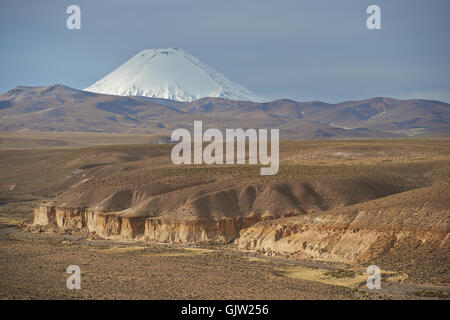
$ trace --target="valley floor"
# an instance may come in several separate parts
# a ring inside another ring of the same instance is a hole
[[[56,234],[33,234],[9,227],[0,229],[0,299],[7,299],[411,299],[448,298],[450,287],[440,285],[422,285],[405,282],[401,284],[399,275],[383,275],[382,290],[368,290],[365,285],[366,275],[363,269],[353,266],[312,262],[293,261],[277,258],[258,257],[220,246],[206,248],[175,245],[121,242],[102,240],[87,241],[83,238],[75,236]],[[65,270],[70,265],[78,265],[81,271],[81,290],[69,290],[66,286],[66,280],[69,276]],[[355,275],[342,278],[330,275],[330,271],[353,270]]]
[[[171,145],[156,145],[150,136],[139,137],[139,145],[130,145],[136,136],[103,136],[106,145],[96,146],[97,135],[48,134],[41,136],[24,135],[19,138],[5,135],[0,139],[0,299],[448,299],[450,292],[449,278],[450,160],[450,139],[405,139],[330,141],[300,141],[282,142],[280,148],[280,172],[274,177],[260,177],[258,166],[174,166],[170,161]],[[119,229],[111,234],[114,224],[101,226],[109,240],[71,223],[75,215],[61,216],[63,229],[54,223],[45,226],[33,224],[33,210],[43,201],[55,201],[57,207],[94,207],[100,203],[107,214],[148,219],[177,219],[174,225],[189,221],[206,221],[213,226],[224,219],[253,216],[258,218],[249,226],[235,225],[236,229],[194,229],[189,235],[182,227],[168,227],[150,239],[144,239],[144,233],[125,242]],[[81,268],[82,290],[66,289],[66,269],[71,264]],[[372,263],[381,267],[382,283],[380,290],[368,290],[366,268]],[[196,232],[202,233],[206,241],[184,241]],[[176,234],[177,241],[167,241]],[[167,243],[158,242],[158,236]]]

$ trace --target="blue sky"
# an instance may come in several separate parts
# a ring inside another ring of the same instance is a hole
[[[450,102],[450,1],[380,0],[305,0],[226,0],[131,0],[125,1],[65,0],[0,0],[0,93],[21,85],[39,86],[59,83],[80,89],[85,88],[111,71],[139,51],[148,48],[179,47],[192,54],[233,80],[268,98],[287,98],[303,101],[316,100],[334,102],[381,96],[400,98],[424,98]],[[381,30],[368,30],[366,26],[366,7],[375,3],[381,7]],[[73,3],[81,7],[81,30],[67,30],[66,25],[66,8]]]

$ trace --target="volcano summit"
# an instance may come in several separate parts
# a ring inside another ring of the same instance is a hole
[[[206,97],[219,97],[232,100],[263,102],[264,98],[256,95],[246,88],[230,80],[222,74],[216,71],[193,56],[176,47],[166,49],[148,49],[140,52],[106,76],[83,90],[98,93],[126,96],[141,96],[191,102]]]

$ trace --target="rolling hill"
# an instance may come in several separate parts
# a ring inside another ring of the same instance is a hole
[[[335,139],[358,138],[447,136],[450,132],[450,104],[437,101],[421,100],[399,100],[388,98],[374,98],[358,101],[350,101],[334,104],[319,102],[298,102],[286,99],[263,103],[246,101],[235,101],[222,98],[204,98],[191,102],[181,102],[158,98],[152,98],[137,96],[116,96],[83,91],[60,85],[42,87],[18,87],[0,95],[0,131],[60,131],[157,134],[169,136],[174,129],[180,127],[192,128],[193,120],[202,120],[204,127],[225,128],[280,128],[281,139]]]

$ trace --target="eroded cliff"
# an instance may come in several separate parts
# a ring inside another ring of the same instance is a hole
[[[424,188],[386,197],[381,200],[375,200],[341,209],[335,209],[326,212],[264,222],[260,222],[242,230],[236,241],[237,247],[241,249],[257,251],[269,255],[279,255],[307,259],[342,262],[347,263],[363,263],[372,261],[381,256],[395,252],[398,248],[404,249],[409,248],[418,253],[423,252],[436,251],[440,252],[440,256],[449,257],[449,237],[450,199],[448,185]]]

